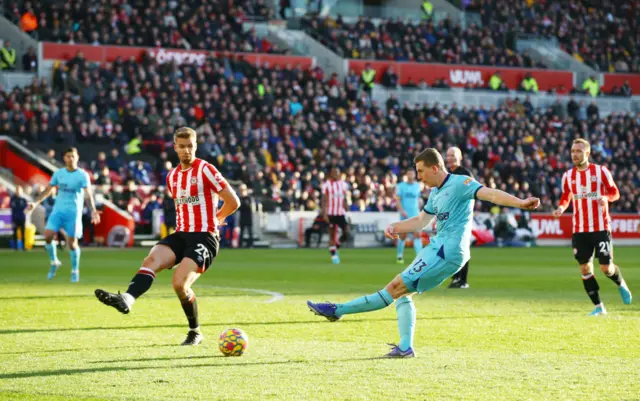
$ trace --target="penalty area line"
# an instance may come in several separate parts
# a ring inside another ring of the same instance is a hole
[[[223,286],[205,285],[198,285],[197,287],[211,288],[214,289],[229,290],[242,291],[261,294],[272,297],[262,303],[273,303],[284,299],[284,294],[278,292],[259,289],[248,288],[232,287]]]

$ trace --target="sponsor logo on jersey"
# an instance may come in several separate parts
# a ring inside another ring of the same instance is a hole
[[[175,199],[176,205],[188,204],[193,205],[199,205],[200,203],[200,197],[198,196],[189,196],[185,197],[182,197]]]

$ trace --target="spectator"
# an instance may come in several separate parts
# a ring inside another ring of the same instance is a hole
[[[23,194],[23,188],[17,185],[15,194],[11,198],[10,205],[12,216],[13,238],[13,244],[14,250],[26,250],[24,246],[26,223],[26,213],[25,211],[28,203]],[[20,236],[18,236],[18,230],[20,230]]]
[[[34,51],[33,47],[29,47],[27,53],[24,54],[22,58],[22,62],[23,70],[27,72],[37,72],[38,67],[37,62],[37,56]]]
[[[431,1],[427,0],[423,0],[421,7],[422,15],[422,19],[426,19],[429,20],[432,18],[433,14],[433,5]]]
[[[240,205],[239,209],[240,217],[240,247],[242,247],[245,242],[245,236],[246,238],[246,248],[253,248],[253,208],[254,202],[252,198],[249,194],[247,186],[243,183],[240,187]]]
[[[522,80],[520,88],[522,91],[529,92],[537,93],[538,91],[538,84],[535,78],[533,77],[532,77],[531,73],[526,73],[525,78]]]
[[[392,66],[390,66],[385,72],[382,79],[382,85],[388,88],[397,88],[398,84],[398,78],[397,73],[396,75]]]
[[[12,48],[9,40],[5,40],[4,45],[0,50],[0,66],[2,70],[11,71],[15,70],[16,58],[16,49]]]
[[[593,97],[597,97],[599,94],[600,90],[600,86],[599,81],[594,77],[596,76],[590,76],[588,79],[583,82],[582,89],[585,93]]]
[[[370,63],[366,63],[365,67],[361,73],[361,77],[362,89],[369,94],[370,94],[374,86],[375,82],[376,71],[372,68]]]

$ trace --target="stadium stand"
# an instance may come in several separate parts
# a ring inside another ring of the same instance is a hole
[[[1,93],[0,134],[13,136],[22,141],[76,144],[91,143],[113,145],[115,149],[83,167],[91,170],[100,194],[110,197],[144,224],[149,208],[162,204],[164,179],[172,161],[172,130],[182,125],[196,126],[200,135],[198,155],[214,163],[228,179],[246,183],[267,210],[316,210],[321,199],[319,190],[329,166],[341,166],[351,187],[352,210],[395,210],[393,189],[405,170],[411,167],[411,155],[430,145],[443,150],[453,144],[463,148],[467,165],[483,184],[505,189],[519,196],[534,195],[543,198],[543,210],[549,211],[559,197],[561,173],[571,164],[567,146],[576,135],[589,138],[593,145],[593,159],[610,167],[622,192],[621,200],[612,204],[613,211],[640,212],[640,116],[628,113],[600,114],[596,105],[572,100],[566,107],[559,102],[548,109],[534,109],[528,101],[514,99],[492,109],[424,104],[418,105],[400,104],[391,97],[385,105],[377,105],[351,83],[341,83],[333,77],[326,77],[319,68],[304,70],[294,66],[257,67],[239,58],[209,58],[203,66],[160,64],[149,58],[96,65],[74,58],[54,71],[52,80],[35,80],[30,86]],[[158,155],[152,163],[138,162],[137,151]]]

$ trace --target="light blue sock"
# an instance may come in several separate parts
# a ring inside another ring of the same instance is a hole
[[[415,327],[416,313],[415,307],[413,302],[410,297],[403,296],[397,300],[396,305],[398,326],[400,337],[400,345],[399,343],[400,350],[405,351],[414,346],[413,345],[414,331]]]
[[[403,258],[404,251],[405,247],[405,240],[399,239],[397,241],[397,257],[399,258]]]
[[[71,270],[72,272],[76,271],[75,272],[79,271],[80,258],[81,252],[81,251],[79,246],[74,249],[70,250],[71,262]]]
[[[423,247],[422,246],[422,242],[421,237],[420,235],[416,236],[418,237],[414,236],[413,243],[414,249],[416,253],[416,255],[419,254]]]
[[[385,289],[383,289],[375,293],[355,299],[344,304],[337,304],[336,315],[343,316],[341,315],[367,312],[382,309],[393,303],[393,298],[389,292]]]
[[[51,263],[57,261],[57,249],[56,244],[52,242],[52,243],[49,244],[45,244],[45,248],[48,254]]]

